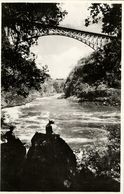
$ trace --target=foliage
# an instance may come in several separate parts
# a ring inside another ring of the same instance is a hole
[[[108,44],[104,46],[104,50],[102,51],[97,51],[90,55],[92,56],[88,57],[83,68],[84,78],[85,76],[84,80],[85,82],[91,84],[95,84],[97,85],[102,81],[108,85],[110,87],[119,87],[119,83],[121,79],[121,47],[119,42],[115,40]]]
[[[59,4],[53,3],[3,3],[2,6],[2,29],[5,30],[8,35],[11,39],[11,40],[14,44],[13,45],[15,48],[17,50],[25,55],[25,54],[29,54],[30,46],[34,43],[35,43],[38,38],[38,37],[41,32],[46,32],[44,31],[49,29],[45,27],[48,25],[58,25],[61,20],[62,20],[66,13],[65,11],[62,12],[60,6],[59,8]]]
[[[41,89],[41,94],[46,96],[47,94],[49,96],[54,94],[57,93],[62,93],[63,92],[64,82],[66,80],[62,79],[55,79],[55,80],[49,77],[45,80],[44,84],[42,84]]]
[[[45,81],[41,86],[40,94],[43,96],[50,96],[56,93],[55,88],[53,86],[53,79],[52,81],[51,77],[48,77]]]
[[[97,51],[93,53],[89,56],[89,57],[81,59],[72,71],[66,80],[64,88],[65,96],[68,97],[72,95],[76,95],[78,97],[84,96],[84,93],[86,93],[88,98],[90,90],[91,92],[96,90],[96,94],[98,93],[97,90],[101,91],[102,87],[98,89],[98,88],[102,83],[105,87],[104,91],[111,87],[116,88],[120,88],[121,77],[120,64],[120,59],[118,55],[119,50],[115,52],[117,53],[113,56],[111,56],[115,53],[109,52],[110,53]],[[109,46],[107,44],[108,49],[106,50],[109,50]],[[102,90],[101,92],[100,96],[103,92]],[[93,97],[97,97],[95,94]]]
[[[106,89],[109,88],[120,88],[121,78],[121,23],[121,5],[119,4],[107,5],[109,4],[91,4],[93,5],[89,8],[90,10],[90,15],[91,16],[86,19],[85,23],[86,27],[92,23],[97,23],[102,17],[102,30],[104,33],[113,34],[117,36],[116,38],[113,38],[111,42],[105,45],[103,49],[100,49],[94,52],[89,56],[86,58],[82,58],[71,72],[66,81],[64,89],[65,93],[65,96],[68,97],[72,95],[76,95],[77,97],[81,97],[85,96],[86,99],[92,100],[96,97],[98,93],[97,89],[99,85],[104,84],[106,85]],[[102,90],[99,95],[103,94]],[[90,87],[92,87],[92,91],[90,91]],[[86,90],[84,89],[87,88]]]
[[[53,83],[53,87],[54,87],[57,93],[62,93],[63,91],[64,84],[65,80],[63,79],[55,79]]]
[[[30,90],[34,89],[39,90],[41,87],[41,85],[48,76],[48,72],[47,67],[42,67],[42,69],[38,69],[35,62],[35,57],[31,58],[30,55],[30,48],[32,44],[36,43],[40,33],[48,30],[48,25],[58,25],[61,20],[62,20],[66,13],[65,11],[62,12],[59,4],[53,3],[3,3],[2,6],[2,69],[1,77],[2,79],[2,90],[8,92],[15,91],[15,94],[20,95],[26,97],[28,96]]]
[[[81,171],[81,166],[85,166],[92,170],[93,174],[94,172],[96,176],[102,176],[100,175],[108,176],[114,178],[118,180],[120,179],[120,125],[116,125],[114,126],[110,126],[105,128],[106,131],[108,131],[108,141],[107,143],[101,142],[97,142],[91,147],[86,147],[83,149],[82,160],[80,157],[79,164],[79,168]]]
[[[98,23],[100,19],[101,21],[102,19],[102,32],[105,33],[113,35],[117,35],[119,38],[121,35],[121,27],[122,17],[121,19],[122,13],[122,5],[120,4],[114,4],[108,5],[110,4],[97,3],[93,3],[89,8],[90,12],[90,16],[85,20],[85,25],[87,26],[91,24],[92,23]]]
[[[30,90],[33,89],[39,90],[40,88],[40,84],[44,82],[45,78],[48,77],[47,70],[46,66],[45,68],[44,66],[41,70],[37,68],[34,60],[26,59],[21,56],[21,54],[14,50],[10,44],[7,38],[5,39],[6,38],[2,39],[2,59],[1,76],[1,80],[2,90],[7,92],[12,91],[10,92],[14,91],[16,94],[21,95],[25,97],[28,95]]]
[[[102,19],[102,32],[105,33],[113,35],[116,35],[117,38],[113,38],[110,43],[105,45],[103,50],[99,52],[96,52],[95,56],[96,55],[98,59],[95,61],[101,63],[103,68],[101,70],[99,75],[101,76],[101,72],[103,72],[104,75],[105,73],[105,79],[107,79],[110,86],[114,86],[114,80],[116,79],[120,81],[121,79],[121,40],[122,20],[122,5],[120,4],[110,4],[112,5],[107,4],[103,4],[99,3],[101,4],[93,4],[89,7],[90,13],[90,17],[87,18],[85,22],[86,27],[87,26],[92,23],[98,23],[99,20]],[[94,56],[93,56],[94,58],[96,57]],[[102,57],[102,59],[99,58]]]

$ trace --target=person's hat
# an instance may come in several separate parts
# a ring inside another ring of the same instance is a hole
[[[54,121],[53,120],[49,120],[50,125],[51,124],[54,124]]]
[[[14,130],[15,128],[15,126],[14,125],[10,125],[9,128],[10,130]]]

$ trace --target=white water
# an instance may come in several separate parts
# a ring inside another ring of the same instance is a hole
[[[62,138],[74,149],[79,149],[82,145],[90,143],[90,144],[97,141],[107,141],[107,132],[105,129],[105,125],[117,125],[120,121],[120,111],[115,108],[110,107],[106,107],[90,104],[83,104],[81,105],[68,100],[69,99],[58,99],[58,95],[50,97],[40,97],[25,105],[8,108],[2,110],[7,116],[8,114],[8,119],[6,119],[6,122],[11,122],[16,125],[15,133],[17,137],[18,137],[29,146],[32,137],[36,131],[40,132],[45,133],[45,127],[48,122],[48,119],[52,119],[55,121],[55,125],[53,127],[55,133],[59,133]]]

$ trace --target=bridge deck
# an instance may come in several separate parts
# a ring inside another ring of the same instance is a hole
[[[69,30],[73,32],[75,31],[75,32],[84,34],[85,33],[90,35],[94,35],[100,37],[114,39],[112,38],[117,38],[117,37],[113,35],[109,35],[102,33],[91,32],[77,29],[65,27],[63,26],[52,26],[49,25],[45,27],[48,28],[56,29],[65,30]]]

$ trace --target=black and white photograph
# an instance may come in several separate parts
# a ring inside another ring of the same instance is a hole
[[[122,164],[121,151],[122,153],[121,138],[122,134],[121,127],[121,115],[122,67],[122,8],[123,6],[121,1],[63,1],[59,2],[51,1],[22,1],[18,2],[14,1],[1,1],[1,131],[0,129],[1,137],[0,141],[1,149],[0,159],[1,165],[1,186],[0,191],[8,192],[117,192],[121,192],[122,180]]]

